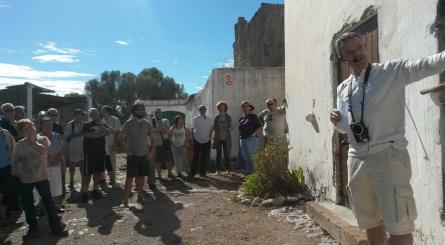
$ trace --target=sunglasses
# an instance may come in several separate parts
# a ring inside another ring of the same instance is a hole
[[[14,112],[16,110],[12,109],[5,109],[5,112]]]
[[[48,114],[48,116],[53,117],[57,117],[59,115],[57,114]]]
[[[274,105],[274,103],[268,103],[267,106],[270,107]]]

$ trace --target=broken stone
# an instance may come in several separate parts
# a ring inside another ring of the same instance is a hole
[[[265,199],[267,200],[263,200],[260,204],[259,206],[262,207],[269,207],[274,205],[274,200],[272,199]]]
[[[282,208],[275,209],[270,211],[268,215],[269,216],[274,216],[283,215],[287,213],[287,211],[286,207],[282,207]]]
[[[260,205],[262,201],[263,200],[259,197],[255,197],[252,202],[251,205],[251,206],[255,207]]]
[[[251,204],[251,200],[247,199],[242,199],[240,203],[244,205],[250,205]]]

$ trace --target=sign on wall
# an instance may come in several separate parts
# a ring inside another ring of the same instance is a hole
[[[233,80],[231,75],[229,74],[228,74],[225,76],[226,80],[226,85],[233,85]]]

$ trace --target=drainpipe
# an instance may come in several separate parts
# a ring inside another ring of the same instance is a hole
[[[26,83],[27,97],[27,104],[26,106],[27,110],[27,114],[28,118],[32,118],[33,106],[33,91],[34,85],[30,83]]]

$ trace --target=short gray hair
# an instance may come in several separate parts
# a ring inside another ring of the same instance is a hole
[[[14,110],[14,105],[11,103],[5,103],[1,105],[1,108],[0,108],[3,113],[6,113],[6,110]]]
[[[361,42],[361,35],[355,32],[345,32],[338,37],[335,42],[335,47],[337,54],[338,58],[341,60],[343,59],[342,54],[342,50],[344,42],[353,38],[358,38]]]
[[[93,113],[99,113],[99,110],[96,108],[93,107],[88,110],[88,115],[91,115]]]

